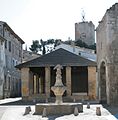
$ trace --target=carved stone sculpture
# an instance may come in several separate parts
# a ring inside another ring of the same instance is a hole
[[[57,104],[61,104],[63,101],[62,100],[62,96],[66,89],[67,88],[63,85],[62,80],[61,72],[62,66],[58,64],[59,65],[56,65],[54,69],[58,70],[56,72],[56,80],[55,85],[51,87],[51,89],[54,93],[56,97],[56,99],[55,103]]]

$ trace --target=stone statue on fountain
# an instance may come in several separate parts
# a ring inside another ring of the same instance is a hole
[[[62,96],[64,93],[66,89],[67,88],[63,85],[62,80],[61,71],[62,67],[59,63],[58,65],[56,65],[54,69],[58,70],[56,72],[56,81],[54,85],[54,86],[51,87],[51,89],[54,93],[56,97],[56,99],[55,103],[58,104],[62,104],[63,103]]]

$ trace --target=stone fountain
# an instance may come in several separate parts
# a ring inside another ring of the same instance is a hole
[[[66,88],[63,84],[62,81],[61,72],[62,66],[60,65],[58,65],[53,69],[57,69],[56,76],[56,80],[55,85],[51,87],[51,89],[54,93],[56,97],[56,99],[55,103],[58,104],[62,104],[63,103],[62,98],[63,93],[65,92]]]
[[[79,109],[78,110],[79,112],[83,112],[83,105],[80,103],[63,103],[63,101],[62,97],[66,89],[66,86],[63,85],[62,80],[61,72],[62,66],[58,64],[58,65],[55,66],[54,71],[55,69],[57,70],[56,73],[56,81],[54,85],[54,86],[51,87],[51,89],[54,93],[56,97],[55,103],[40,103],[35,105],[35,114],[36,114],[42,115],[44,108],[45,110],[47,115],[62,115],[75,113],[74,112],[75,107]]]

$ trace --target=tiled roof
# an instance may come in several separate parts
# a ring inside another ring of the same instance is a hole
[[[25,67],[39,67],[50,66],[54,66],[58,64],[61,64],[63,66],[96,66],[96,62],[94,62],[90,60],[84,58],[80,56],[74,54],[68,51],[61,48],[59,49],[58,49],[50,53],[46,54],[42,56],[27,62],[17,65],[16,68],[20,68],[18,69]]]

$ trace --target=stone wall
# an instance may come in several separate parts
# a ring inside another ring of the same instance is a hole
[[[100,67],[103,61],[105,63],[106,75],[106,85],[107,103],[110,104],[118,104],[118,87],[115,85],[118,85],[118,66],[118,33],[118,4],[116,4],[111,7],[111,8],[107,10],[102,20],[100,21],[98,26],[96,30],[97,30],[97,55],[98,73],[98,82],[100,82],[100,73],[101,68]],[[100,89],[100,86],[99,87]]]
[[[32,51],[23,50],[23,57],[22,61],[23,63],[37,58],[41,56],[40,54],[31,52]]]

